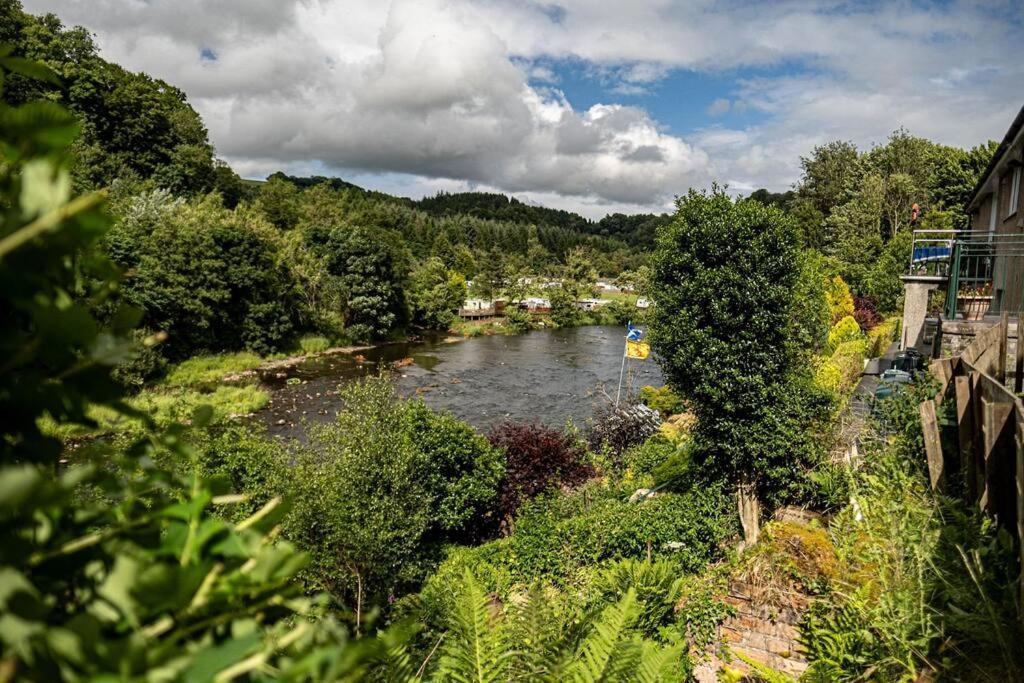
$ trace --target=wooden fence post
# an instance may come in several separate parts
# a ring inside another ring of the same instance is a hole
[[[1008,339],[1009,327],[1008,311],[1003,310],[1001,318],[999,331],[998,350],[999,355],[996,367],[996,375],[999,381],[1005,386],[1006,382],[1007,372]]]
[[[1016,422],[1016,470],[1015,474],[1016,510],[1016,525],[1018,548],[1020,564],[1019,613],[1024,619],[1024,416],[1021,411],[1021,402],[1018,398],[1015,414]]]
[[[942,490],[945,486],[945,477],[943,456],[937,420],[935,400],[928,400],[921,403],[919,407],[931,486],[933,490]]]
[[[978,477],[973,436],[974,432],[974,407],[972,403],[971,378],[967,376],[956,376],[955,381],[956,407],[957,413],[959,453],[961,466],[967,487],[968,500],[972,503],[976,502],[978,498]]]
[[[1021,337],[1022,333],[1020,316],[1018,318],[1016,324],[1015,362],[1014,392],[1018,394],[1024,391],[1024,344]]]
[[[1006,483],[999,481],[1002,462],[999,455],[1006,450],[998,448],[1001,436],[1013,411],[1013,405],[989,400],[983,394],[981,398],[982,406],[982,422],[981,427],[984,443],[983,457],[984,461],[984,487],[981,498],[981,507],[992,516],[999,516],[1003,524],[1009,521],[999,515],[1000,507],[1005,506],[1005,500],[1001,500],[1000,489],[1005,491]]]
[[[933,336],[931,354],[932,359],[938,359],[941,355],[942,338],[943,332],[942,330],[943,322],[941,314],[937,316],[935,332]]]

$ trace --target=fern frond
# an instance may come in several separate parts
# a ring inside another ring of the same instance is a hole
[[[666,646],[660,646],[650,641],[644,641],[641,646],[640,657],[632,680],[638,683],[659,683],[680,680],[684,674],[680,664],[686,648],[681,644]]]
[[[599,681],[614,680],[614,672],[622,668],[626,659],[635,660],[638,656],[637,645],[628,640],[628,630],[640,615],[640,608],[637,602],[635,590],[631,588],[617,603],[606,608],[593,626],[592,630],[584,640],[576,657],[565,673],[568,679],[582,683],[595,683]]]
[[[503,622],[499,615],[492,617],[490,599],[468,570],[463,577],[459,593],[455,601],[442,654],[432,680],[462,683],[495,683],[507,681],[507,661],[513,654],[503,632]]]

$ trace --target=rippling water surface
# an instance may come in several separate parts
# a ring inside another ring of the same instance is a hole
[[[411,358],[413,364],[391,370],[402,395],[419,395],[432,407],[446,410],[482,429],[505,419],[536,421],[561,427],[570,419],[582,424],[602,399],[601,388],[614,396],[623,354],[623,327],[592,327],[536,331],[524,335],[481,337],[452,342],[438,341],[387,345],[362,352],[362,360],[347,354],[325,355],[288,370],[287,376],[264,378],[274,390],[270,406],[259,414],[273,434],[301,435],[303,421],[326,421],[332,419],[341,405],[336,390],[344,382],[394,366],[400,359]],[[663,379],[653,358],[646,361],[629,360],[627,379],[635,390],[646,384],[661,386]]]

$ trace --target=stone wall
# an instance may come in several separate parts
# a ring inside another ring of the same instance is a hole
[[[736,609],[736,615],[726,620],[720,627],[721,640],[732,652],[742,654],[751,660],[796,677],[809,666],[798,643],[798,629],[802,612],[808,607],[809,599],[801,593],[793,592],[788,596],[788,604],[780,606],[761,605],[753,596],[757,594],[748,585],[741,582],[732,582],[726,601]],[[746,669],[741,660],[731,663],[735,668]]]

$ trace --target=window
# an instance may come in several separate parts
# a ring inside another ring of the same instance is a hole
[[[1010,216],[1017,212],[1019,204],[1022,167],[1018,166],[1013,169],[1009,190],[1009,202],[1007,208],[1006,216]]]

